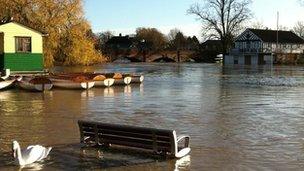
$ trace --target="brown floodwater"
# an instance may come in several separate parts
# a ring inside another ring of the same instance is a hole
[[[0,91],[0,170],[114,170],[204,170],[304,170],[304,67],[275,67],[271,68],[263,67],[223,67],[217,64],[148,64],[109,64],[90,67],[56,67],[55,71],[77,72],[83,71],[143,73],[146,79],[142,84],[104,88],[94,88],[87,91],[55,89],[44,93],[31,92],[15,89]],[[175,129],[178,134],[189,134],[191,138],[191,155],[179,160],[164,159],[126,150],[105,150],[82,147],[79,143],[79,132],[77,123],[78,119],[83,119],[111,123],[170,129]],[[40,144],[53,147],[49,157],[42,162],[23,168],[14,165],[11,155],[11,142],[16,139],[23,147],[33,144]]]

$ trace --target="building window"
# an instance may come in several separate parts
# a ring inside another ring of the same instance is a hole
[[[250,48],[251,44],[248,40],[246,43],[246,49],[249,50]]]
[[[238,64],[238,56],[234,56],[233,59],[234,57],[234,64]]]
[[[31,52],[31,37],[15,37],[16,48],[16,52],[29,53]]]

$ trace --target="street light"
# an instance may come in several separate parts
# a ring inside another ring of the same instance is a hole
[[[143,39],[141,41],[141,47],[140,45],[143,56],[143,62],[146,62],[146,41],[147,40]]]

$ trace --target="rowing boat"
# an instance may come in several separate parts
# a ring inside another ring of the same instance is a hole
[[[133,74],[129,75],[132,79],[131,78],[131,83],[142,83],[144,80],[144,76],[142,75],[131,75]]]
[[[115,80],[116,79],[111,78],[107,78],[104,74],[94,73],[84,73],[85,75],[94,81],[95,81],[95,86],[98,87],[109,87],[113,85]]]
[[[14,84],[15,80],[16,79],[10,79],[4,80],[6,79],[0,79],[0,90],[6,89],[10,87]]]
[[[92,80],[87,78],[88,77],[80,76],[62,75],[51,75],[49,77],[53,83],[54,87],[66,89],[89,89],[93,87],[95,85],[95,81]]]
[[[28,76],[24,76],[23,78],[18,81],[18,86],[23,89],[25,90],[34,91],[38,91],[42,92],[45,91],[49,91],[53,86],[52,81],[49,79],[45,77],[41,76],[32,77]]]

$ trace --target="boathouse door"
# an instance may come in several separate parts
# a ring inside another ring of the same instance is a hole
[[[251,65],[251,56],[249,55],[245,55],[245,63],[243,64],[247,65]]]
[[[265,63],[264,59],[264,55],[260,54],[258,56],[258,65],[264,65]]]

